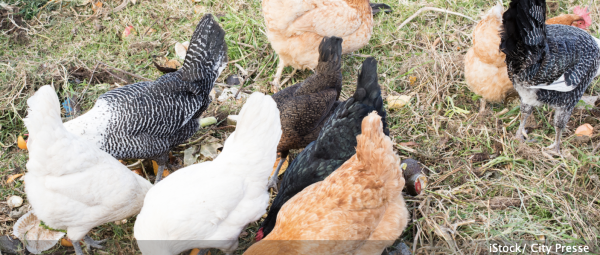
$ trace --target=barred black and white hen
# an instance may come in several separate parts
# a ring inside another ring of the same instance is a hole
[[[555,142],[546,149],[554,149],[556,153],[560,155],[560,138],[574,108],[598,71],[600,63],[600,49],[595,39],[583,30],[575,27],[562,25],[546,25],[546,0],[513,0],[503,16],[503,29],[500,48],[506,55],[509,76],[521,99],[521,111],[524,117],[515,136],[523,142],[526,133],[524,128],[527,117],[533,112],[533,107],[546,104],[555,109],[554,125],[556,134]]]
[[[92,141],[101,149],[119,159],[143,158],[155,160],[160,167],[155,181],[159,182],[167,162],[169,151],[192,136],[199,128],[198,119],[211,102],[209,94],[216,80],[227,64],[227,47],[224,40],[225,32],[214,19],[212,15],[208,14],[201,19],[194,33],[182,68],[175,72],[165,74],[153,82],[141,82],[121,87],[108,92],[100,96],[92,109],[83,115],[65,124],[66,128],[72,133]]]

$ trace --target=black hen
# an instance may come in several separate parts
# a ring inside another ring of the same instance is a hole
[[[285,203],[295,195],[309,185],[323,180],[356,153],[357,142],[356,138],[361,132],[361,125],[363,118],[373,111],[377,111],[382,118],[384,133],[389,136],[389,132],[385,118],[386,114],[381,96],[381,91],[377,79],[377,61],[373,58],[367,58],[363,63],[362,70],[359,75],[357,89],[353,96],[344,102],[339,104],[321,130],[317,139],[306,147],[294,160],[289,166],[284,174],[280,189],[268,212],[268,216],[263,222],[257,236],[257,240],[261,239],[272,231],[275,225],[278,212]]]
[[[503,28],[500,49],[505,53],[509,76],[521,99],[521,111],[524,117],[515,137],[523,141],[526,134],[524,127],[527,118],[533,112],[533,107],[547,104],[556,110],[554,120],[556,134],[555,141],[548,149],[554,148],[556,153],[560,154],[560,142],[561,132],[566,126],[572,111],[593,79],[600,63],[600,50],[594,38],[581,29],[575,27],[562,25],[546,25],[546,2],[542,0],[513,0],[503,16]]]
[[[209,95],[215,81],[227,64],[227,47],[224,40],[225,32],[218,24],[211,15],[207,14],[201,19],[192,37],[183,67],[177,71],[163,75],[154,82],[141,82],[121,87],[108,92],[100,96],[92,109],[83,115],[64,124],[68,131],[92,141],[101,149],[119,159],[141,158],[155,160],[159,166],[159,171],[156,182],[160,180],[168,158],[168,152],[175,146],[183,142],[193,135],[199,128],[198,119],[211,102]]]

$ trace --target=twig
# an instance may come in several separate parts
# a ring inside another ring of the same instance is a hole
[[[106,72],[110,74],[114,77],[120,80],[125,83],[128,83],[128,81],[124,79],[109,71],[105,69]]]
[[[242,46],[243,46],[257,50],[258,50],[255,46],[239,42],[235,42],[238,44]]]
[[[396,31],[398,31],[409,22],[416,17],[421,13],[427,11],[434,11],[441,12],[449,14],[451,14],[463,17],[475,22],[475,20],[463,14],[447,10],[439,8],[431,7],[424,7],[420,9],[415,13],[407,19],[398,27]]]
[[[158,19],[156,20],[148,27],[144,33],[141,38],[143,39],[143,38],[148,32],[152,27],[153,26],[157,23]]]
[[[111,13],[115,13],[120,11],[126,7],[129,2],[129,0],[124,0],[121,4],[114,8]]]
[[[99,61],[97,62],[103,65],[112,69],[129,75],[133,77],[147,81],[152,81],[152,80],[145,77],[134,74],[123,70],[118,68],[116,68],[106,64],[106,63]]]

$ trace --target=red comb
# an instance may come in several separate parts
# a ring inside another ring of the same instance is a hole
[[[573,11],[575,15],[581,16],[584,20],[584,24],[579,24],[581,25],[577,26],[583,29],[587,29],[590,25],[591,27],[592,21],[590,15],[589,16],[590,13],[587,8],[588,7],[582,8],[580,6],[576,6]]]

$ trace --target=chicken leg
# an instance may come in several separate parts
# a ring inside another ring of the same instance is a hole
[[[267,183],[267,188],[272,188],[276,191],[278,191],[277,185],[278,183],[278,178],[279,172],[283,164],[286,160],[289,153],[289,151],[284,151],[286,152],[281,152],[280,160],[276,169],[272,176],[269,180],[268,185]]]
[[[283,71],[285,67],[285,65],[282,59],[280,58],[279,57],[279,61],[275,76],[273,81],[272,82],[272,89],[273,93],[277,93],[281,87],[281,86],[280,82]]]
[[[553,149],[556,154],[560,156],[562,156],[560,148],[562,131],[565,128],[568,121],[571,115],[572,109],[568,110],[562,107],[558,108],[556,108],[554,120],[555,134],[556,132],[555,139],[555,140],[553,144],[545,148],[549,150]]]
[[[104,247],[100,245],[106,241],[106,240],[95,241],[93,239],[86,235],[83,239],[83,240],[86,244],[86,251],[90,252],[90,247],[92,247],[100,249],[104,249]],[[76,255],[84,255],[79,240],[71,240],[76,253]]]
[[[168,161],[169,157],[167,152],[166,154],[164,154],[153,160],[158,164],[158,168],[155,181],[154,184],[156,184],[161,180],[162,180],[164,170]]]
[[[531,115],[533,110],[533,106],[525,104],[521,104],[521,111],[524,117],[521,121],[519,128],[516,134],[516,138],[522,142],[524,142],[526,137],[527,139],[528,137],[525,128],[526,121],[530,115]]]

